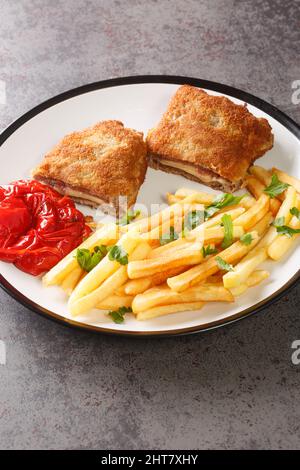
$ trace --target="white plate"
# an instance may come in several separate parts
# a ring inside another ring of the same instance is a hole
[[[62,94],[40,105],[22,117],[3,132],[0,138],[1,179],[0,184],[8,183],[14,180],[29,177],[31,169],[36,166],[43,156],[48,151],[66,134],[75,130],[79,130],[105,119],[116,119],[122,121],[127,126],[146,132],[157,123],[165,109],[169,100],[180,84],[187,83],[207,89],[210,93],[228,95],[235,103],[249,102],[248,108],[255,116],[268,118],[275,136],[275,146],[258,163],[266,167],[277,166],[300,179],[300,128],[279,110],[247,93],[216,83],[182,77],[148,76],[150,77],[130,77],[110,80],[89,85]],[[66,297],[59,287],[44,288],[39,279],[23,273],[12,265],[0,262],[0,284],[15,298],[33,310],[49,317],[77,327],[100,332],[107,332],[119,334],[146,335],[157,334],[168,335],[194,332],[220,326],[254,313],[277,298],[299,279],[299,270],[300,244],[298,244],[292,256],[288,256],[278,263],[266,262],[264,267],[272,272],[270,278],[257,287],[250,289],[233,304],[218,303],[208,304],[200,311],[173,314],[152,320],[140,322],[136,321],[132,315],[127,315],[124,324],[116,325],[103,312],[95,311],[71,321],[67,309]],[[173,192],[182,185],[209,192],[208,188],[180,177],[149,169],[137,200],[147,204],[162,203],[165,192]],[[84,206],[78,207],[87,213]]]

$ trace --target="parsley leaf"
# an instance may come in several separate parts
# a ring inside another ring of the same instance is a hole
[[[115,323],[120,324],[124,322],[124,317],[125,313],[127,313],[132,312],[132,311],[131,307],[121,307],[117,310],[108,312],[108,314],[112,319]]]
[[[103,245],[98,245],[100,246],[95,246],[94,248],[94,252],[97,253],[101,253],[103,256],[104,258],[108,252],[110,248],[109,246]]]
[[[245,195],[245,194],[241,196],[234,196],[233,194],[227,193],[223,193],[225,194],[221,194],[215,198],[211,205],[207,206],[205,210],[205,220],[209,219],[211,217],[217,212],[221,209],[225,207],[238,204]]]
[[[253,239],[252,234],[250,233],[246,233],[240,237],[240,239],[241,243],[242,243],[247,246],[250,245]]]
[[[217,264],[221,271],[222,270],[229,271],[233,271],[233,267],[232,265],[228,263],[219,256],[215,257]]]
[[[203,210],[194,210],[190,212],[185,216],[185,217],[182,228],[183,232],[186,233],[186,229],[188,231],[192,230],[204,222],[204,215],[205,215]]]
[[[89,272],[105,257],[108,251],[108,249],[105,245],[101,245],[99,246],[95,246],[92,252],[88,249],[82,248],[78,248],[75,256],[77,261],[79,265],[84,271]]]
[[[226,206],[238,204],[243,197],[245,197],[245,194],[240,196],[234,196],[233,194],[229,193],[224,193],[217,196],[216,197],[213,202],[212,205],[222,208]]]
[[[286,183],[281,182],[276,174],[274,174],[273,173],[272,178],[270,185],[265,188],[264,191],[264,192],[270,196],[270,198],[273,198],[277,196],[283,192],[287,189],[289,185]]]
[[[108,258],[112,261],[118,261],[121,265],[125,265],[128,264],[128,254],[121,246],[115,245],[109,250]]]
[[[211,205],[207,207],[204,212],[204,219],[205,221],[212,217],[214,214],[220,210],[218,207]]]
[[[136,210],[136,211],[130,209],[130,210],[127,211],[117,223],[119,225],[126,225],[130,224],[133,220],[141,214],[141,212],[140,210]]]
[[[169,232],[167,232],[160,236],[159,241],[160,239],[160,245],[164,245],[169,243],[179,238],[179,236],[175,231],[174,227],[172,226],[171,225]]]
[[[290,238],[295,234],[300,233],[300,229],[294,229],[286,225],[285,224],[285,217],[283,216],[273,220],[275,221],[271,224],[276,228],[278,234],[285,235]],[[297,218],[299,214],[299,213],[298,209],[294,206],[290,211],[292,215],[296,215]]]
[[[209,245],[205,247],[204,245],[202,248],[202,253],[204,258],[210,255],[210,254],[214,254],[218,252],[218,250],[217,249],[212,247]]]
[[[284,225],[278,226],[276,226],[277,233],[278,233],[281,235],[285,235],[289,238],[290,238],[295,234],[296,234],[300,233],[300,229],[294,229],[288,226]]]
[[[296,208],[298,207],[294,207],[290,209],[290,214],[294,216],[300,220],[300,213],[299,209]]]
[[[233,225],[231,216],[227,214],[224,214],[221,220],[224,227],[224,238],[221,246],[224,249],[231,245],[233,241]]]

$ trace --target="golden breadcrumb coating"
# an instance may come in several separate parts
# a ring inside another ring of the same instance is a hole
[[[34,178],[49,184],[53,186],[62,193],[72,195],[74,199],[92,206],[98,206],[97,200],[117,206],[118,196],[127,196],[129,206],[135,203],[139,189],[144,180],[147,167],[146,145],[143,139],[143,133],[127,128],[119,121],[109,120],[98,123],[84,130],[72,133],[66,136],[46,155],[41,163],[32,173]],[[87,198],[91,196],[92,201]]]
[[[157,127],[149,132],[147,138],[148,153],[154,167],[160,166],[159,159],[178,161],[182,163],[188,163],[206,169],[238,186],[241,184],[247,170],[251,164],[273,146],[273,135],[268,121],[263,118],[257,118],[250,113],[245,105],[237,105],[224,96],[215,96],[207,94],[204,90],[188,85],[182,85],[171,99],[167,109]]]

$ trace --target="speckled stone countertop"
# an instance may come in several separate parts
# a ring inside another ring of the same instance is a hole
[[[20,305],[4,292],[0,291],[0,339],[7,344],[7,364],[0,367],[0,448],[36,448],[148,449],[205,448],[229,449],[300,448],[299,430],[300,414],[300,367],[291,363],[291,343],[300,337],[300,284],[289,294],[259,314],[231,326],[203,334],[169,339],[148,339],[138,340],[94,335],[71,330],[40,317]],[[90,82],[113,77],[140,74],[172,74],[193,76],[218,81],[241,88],[269,101],[300,123],[300,106],[292,103],[292,83],[300,78],[299,49],[300,32],[299,1],[173,0],[85,0],[0,0],[1,21],[0,28],[0,80],[6,82],[7,104],[0,104],[0,129],[38,103],[65,90]]]

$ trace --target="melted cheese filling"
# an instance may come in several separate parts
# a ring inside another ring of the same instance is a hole
[[[69,196],[87,201],[89,201],[98,205],[100,205],[104,203],[108,203],[108,201],[105,201],[96,196],[81,191],[76,189],[73,189],[67,186],[64,186],[53,180],[49,180],[46,178],[38,178],[40,181],[50,185],[57,191],[61,194],[64,194]]]
[[[159,160],[160,163],[166,166],[176,168],[194,176],[201,179],[203,182],[208,184],[213,181],[218,182],[222,184],[226,183],[230,183],[229,181],[221,177],[209,170],[202,169],[200,166],[194,166],[190,164],[175,162],[170,160],[160,159]]]
[[[96,203],[100,205],[101,204],[104,202],[103,200],[95,196],[76,190],[69,188],[65,188],[64,193],[65,194],[75,198],[78,198]],[[57,189],[55,186],[55,190],[56,188],[58,192],[61,192],[58,187]]]

